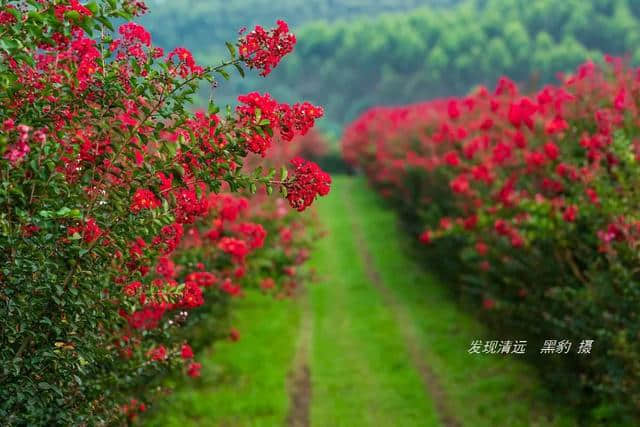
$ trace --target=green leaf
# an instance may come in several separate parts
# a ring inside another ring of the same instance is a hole
[[[234,66],[241,76],[243,79],[245,76],[245,72],[243,68],[239,64],[235,63],[234,62]]]
[[[227,48],[233,60],[234,59],[236,58],[236,51],[235,46],[231,43],[227,41],[228,42],[225,42]]]
[[[79,12],[75,10],[69,10],[64,13],[64,17],[75,22],[79,21],[81,18],[81,16]]]
[[[7,8],[3,8],[5,12],[7,12],[11,14],[15,17],[16,21],[19,22],[22,20],[22,14],[15,8],[9,7],[5,7]]]
[[[115,30],[112,24],[108,19],[103,16],[97,16],[97,20],[101,23],[111,31],[115,31]]]
[[[89,3],[84,6],[89,9],[92,13],[94,16],[99,14],[99,7],[97,3],[94,1],[93,1]]]
[[[217,114],[220,110],[220,108],[211,100],[210,102],[209,100],[208,110],[209,114]]]
[[[229,73],[225,70],[224,69],[220,69],[216,71],[226,80],[229,80],[230,78],[230,77]]]

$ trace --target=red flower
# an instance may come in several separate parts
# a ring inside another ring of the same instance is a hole
[[[199,199],[195,190],[193,189],[180,188],[174,192],[177,205],[174,211],[177,222],[183,224],[192,224],[197,218],[206,216],[209,210],[209,202],[206,197],[202,197]]]
[[[119,30],[119,34],[122,35],[124,40],[129,43],[139,42],[146,46],[151,47],[151,37],[150,33],[146,31],[144,27],[138,24],[132,22],[128,22],[120,26]]]
[[[234,328],[231,328],[230,330],[229,337],[231,341],[237,341],[240,339],[240,335],[238,330]]]
[[[275,287],[275,282],[273,278],[266,278],[261,281],[260,286],[263,290],[267,290],[271,289]]]
[[[185,284],[182,296],[182,298],[177,305],[184,308],[195,308],[200,306],[204,304],[204,299],[202,290],[198,284],[194,282],[190,281],[186,281]]]
[[[264,228],[261,224],[251,223],[242,223],[237,225],[235,229],[240,233],[246,236],[250,247],[254,250],[263,246],[267,233]]]
[[[451,219],[448,217],[442,217],[441,219],[440,217],[439,225],[441,229],[445,230],[449,230],[452,226],[453,225]]]
[[[148,353],[149,358],[153,361],[161,361],[166,359],[167,357],[167,352],[165,347],[161,345],[150,350]]]
[[[232,296],[238,296],[241,294],[241,290],[242,290],[240,286],[233,284],[232,280],[228,278],[223,282],[223,283],[220,288],[222,291]]]
[[[559,148],[552,142],[548,142],[544,144],[543,148],[545,153],[550,160],[555,160],[558,158],[559,154]]]
[[[186,78],[191,75],[198,75],[203,72],[203,68],[197,65],[196,64],[192,54],[189,50],[179,47],[169,53],[166,61],[174,67],[177,65],[177,68],[173,68],[171,69],[185,79]]]
[[[569,222],[574,222],[576,219],[578,212],[578,206],[574,204],[575,205],[569,205],[566,209],[563,215],[563,217],[564,221]]]
[[[599,201],[598,195],[595,189],[591,188],[587,188],[585,191],[591,202],[592,203],[596,205],[600,202]]]
[[[296,158],[291,161],[295,168],[293,172],[293,178],[285,183],[285,187],[287,191],[287,199],[292,207],[299,211],[303,211],[310,206],[317,196],[324,196],[328,194],[330,190],[331,179],[329,175],[321,170],[314,162],[307,161],[300,158]]]
[[[451,151],[446,153],[443,157],[444,161],[449,165],[455,167],[459,165],[460,164],[460,160],[456,152],[455,151]]]
[[[430,230],[426,230],[422,232],[419,238],[420,242],[424,244],[429,244],[431,240],[431,232]]]
[[[545,128],[545,132],[550,135],[561,132],[568,129],[568,123],[560,116],[556,116],[552,120],[548,122]]]
[[[483,301],[482,305],[485,310],[490,310],[494,309],[496,304],[494,300],[490,298],[485,298]]]
[[[231,237],[223,237],[218,244],[218,248],[224,252],[230,254],[236,259],[240,261],[244,260],[244,259],[249,252],[249,248],[246,242],[243,240]]]
[[[459,117],[460,116],[460,112],[458,107],[458,103],[454,100],[450,100],[448,104],[448,112],[449,116],[451,119],[455,119]]]
[[[519,102],[515,102],[510,105],[508,114],[508,118],[512,125],[518,128],[524,123],[529,129],[533,128],[533,115],[537,112],[537,107],[531,100],[527,98],[522,98]]]
[[[41,229],[37,226],[33,224],[29,224],[27,225],[23,225],[21,228],[22,233],[23,237],[27,238],[31,237],[35,234]]]
[[[619,90],[619,91],[616,96],[614,102],[614,107],[618,110],[620,111],[624,110],[625,106],[626,96],[626,91],[624,87]]]
[[[463,226],[465,230],[471,230],[475,228],[477,224],[478,220],[478,216],[474,214],[468,217],[463,220]]]
[[[131,282],[131,283],[124,287],[123,291],[125,295],[130,296],[135,296],[138,290],[142,285],[143,284],[139,281],[134,281],[136,282]]]
[[[188,367],[187,372],[187,373],[190,377],[195,378],[199,377],[201,374],[201,367],[202,367],[201,363],[195,362],[191,362]]]
[[[497,233],[505,236],[509,234],[511,229],[510,228],[506,221],[502,219],[497,219],[494,223],[494,228]]]
[[[480,241],[475,244],[475,247],[476,251],[479,255],[484,256],[488,251],[488,246],[483,242]]]
[[[162,203],[158,199],[153,192],[147,189],[139,188],[134,194],[130,207],[130,211],[135,214],[139,212],[144,209],[154,209],[160,207]]]
[[[181,357],[184,359],[190,359],[194,357],[194,354],[192,349],[189,345],[185,343],[182,347],[181,350]]]
[[[240,54],[244,59],[246,64],[251,68],[257,68],[260,72],[260,76],[266,76],[271,72],[272,68],[276,67],[282,58],[293,50],[296,40],[295,36],[290,32],[286,22],[279,20],[276,27],[266,32],[262,26],[256,26],[255,29],[240,39],[238,45]]]
[[[186,278],[187,281],[195,282],[199,286],[203,287],[207,287],[211,286],[217,282],[218,278],[213,274],[209,272],[202,271],[198,272],[194,272],[187,275]]]
[[[296,134],[305,135],[315,124],[315,120],[320,119],[324,114],[323,109],[307,102],[294,104],[293,109],[284,103],[279,106],[280,118],[279,127],[282,138],[286,141],[291,141]]]
[[[468,180],[465,175],[459,175],[449,183],[452,190],[456,193],[458,193],[463,194],[468,192],[470,188]]]

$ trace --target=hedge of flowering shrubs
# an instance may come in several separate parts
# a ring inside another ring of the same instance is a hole
[[[640,413],[640,251],[640,163],[640,70],[629,68],[621,60],[607,57],[604,65],[584,64],[572,75],[562,76],[560,85],[543,87],[538,93],[522,94],[514,83],[503,77],[492,92],[481,86],[464,98],[445,99],[397,108],[375,108],[365,113],[344,132],[343,149],[346,160],[364,171],[373,185],[411,216],[421,231],[419,238],[423,243],[441,248],[437,254],[445,259],[457,259],[458,287],[469,294],[495,323],[505,323],[516,336],[532,338],[528,352],[543,365],[551,381],[567,386],[562,394],[594,410],[591,415],[602,418]],[[569,355],[539,355],[539,345],[546,339],[571,339],[574,347]],[[576,354],[580,340],[596,340],[589,356]]]
[[[305,134],[324,113],[310,103],[280,104],[269,95],[254,93],[239,97],[239,106],[222,114],[213,101],[206,112],[190,113],[191,97],[202,82],[214,85],[216,77],[228,78],[231,70],[255,69],[265,77],[293,47],[296,41],[284,22],[269,30],[258,27],[242,36],[236,44],[228,44],[229,59],[214,67],[199,67],[185,47],[166,53],[152,45],[150,33],[129,19],[146,11],[143,1],[19,0],[1,2],[0,11],[0,416],[2,425],[94,425],[119,424],[143,411],[158,391],[163,374],[180,371],[195,378],[202,368],[193,349],[218,337],[239,337],[226,320],[229,299],[242,294],[243,286],[258,286],[277,295],[286,295],[301,278],[299,266],[306,258],[311,236],[304,229],[307,220],[297,214],[329,190],[330,178],[314,164],[300,159],[283,159],[283,152],[269,153],[273,144],[288,144],[296,136]],[[267,197],[276,189],[284,199]],[[126,21],[117,29],[111,23]]]

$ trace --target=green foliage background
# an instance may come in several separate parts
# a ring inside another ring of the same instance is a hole
[[[146,0],[151,12],[141,20],[153,35],[155,43],[170,49],[178,45],[188,46],[194,53],[201,55],[210,55],[224,45],[224,41],[233,39],[241,27],[249,28],[258,24],[265,26],[272,25],[278,19],[283,19],[296,28],[310,21],[319,20],[333,21],[337,19],[365,17],[372,17],[385,12],[401,12],[427,5],[449,5],[459,3],[459,0],[269,0]]]
[[[338,133],[342,126],[370,106],[382,104],[402,104],[442,96],[463,94],[477,84],[493,85],[499,76],[506,75],[528,86],[534,86],[554,80],[557,72],[570,70],[587,58],[600,59],[604,53],[619,55],[628,54],[634,60],[640,60],[640,2],[636,0],[442,0],[420,1],[416,0],[284,1],[249,0],[229,2],[188,0],[172,1],[154,0],[147,24],[158,43],[168,46],[185,44],[196,47],[201,60],[207,62],[219,40],[233,38],[238,28],[258,23],[268,26],[280,17],[291,23],[298,37],[298,43],[294,52],[269,79],[269,90],[282,100],[305,99],[324,106],[328,115],[323,126]],[[232,91],[268,90],[259,78],[250,78],[237,84]],[[221,102],[233,102],[224,86],[213,92]]]

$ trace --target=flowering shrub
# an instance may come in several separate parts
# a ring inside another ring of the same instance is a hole
[[[268,94],[250,94],[239,98],[242,105],[221,115],[212,101],[207,112],[188,113],[187,106],[200,83],[229,77],[229,69],[257,68],[264,76],[293,48],[295,38],[282,21],[274,31],[257,28],[228,47],[230,58],[216,67],[200,67],[186,48],[177,48],[167,54],[152,45],[152,36],[140,25],[128,21],[115,30],[112,21],[132,18],[147,10],[142,1],[15,0],[0,5],[0,125],[0,318],[0,417],[6,425],[82,425],[117,424],[144,411],[156,392],[162,373],[181,371],[192,377],[198,377],[197,342],[218,337],[237,339],[240,334],[224,322],[228,299],[242,294],[243,286],[260,285],[267,292],[285,295],[301,278],[296,266],[305,261],[310,239],[292,207],[301,210],[329,190],[329,178],[312,165],[295,163],[290,170],[258,167],[259,158],[248,161],[250,152],[266,156],[274,167],[289,160],[268,154],[277,136],[286,142],[309,131],[323,111],[307,102],[291,106],[274,101]],[[208,324],[206,337],[191,336],[194,324]],[[284,196],[276,202],[267,197],[275,188]]]
[[[559,86],[547,86],[534,95],[521,94],[514,83],[503,77],[493,93],[482,86],[467,97],[440,100],[397,108],[378,108],[368,111],[346,130],[343,142],[344,157],[363,170],[379,191],[411,214],[422,228],[419,238],[424,244],[441,243],[450,251],[439,254],[444,257],[456,256],[468,274],[457,277],[462,289],[469,292],[490,318],[523,332],[538,342],[545,339],[571,339],[576,346],[584,339],[596,340],[592,355],[557,358],[537,357],[555,382],[566,385],[568,391],[580,391],[582,395],[566,394],[591,407],[601,404],[593,415],[611,414],[614,410],[640,412],[640,361],[638,306],[640,219],[638,212],[640,177],[640,103],[640,70],[628,68],[620,59],[606,57],[606,67],[585,63],[572,75],[564,76]]]

